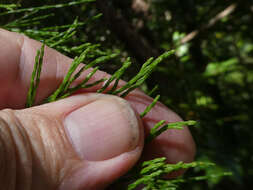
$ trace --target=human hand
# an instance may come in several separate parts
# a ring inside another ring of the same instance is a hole
[[[138,90],[131,93],[125,100],[116,96],[92,93],[96,91],[94,87],[88,92],[78,94],[56,102],[40,105],[39,104],[54,91],[61,82],[67,71],[72,60],[56,51],[46,47],[40,85],[36,99],[37,106],[25,109],[26,97],[30,82],[30,76],[32,72],[36,51],[41,47],[40,43],[21,35],[0,29],[0,152],[0,185],[1,189],[17,190],[44,189],[76,190],[81,189],[103,189],[125,173],[140,159],[148,159],[162,156],[167,157],[169,163],[174,163],[181,161],[188,162],[192,161],[195,153],[195,146],[191,135],[186,126],[183,130],[171,130],[162,134],[148,145],[143,146],[144,136],[154,124],[161,120],[172,122],[181,121],[180,117],[159,102],[142,120],[138,116],[153,100]],[[91,80],[96,80],[109,75],[99,70]],[[88,74],[84,72],[82,77]]]

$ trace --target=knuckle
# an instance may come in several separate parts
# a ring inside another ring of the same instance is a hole
[[[41,189],[50,189],[55,187],[69,171],[72,164],[71,160],[75,159],[76,154],[73,150],[71,145],[68,140],[63,127],[61,119],[56,116],[50,115],[39,109],[34,107],[26,110],[18,110],[15,114],[18,119],[27,132],[30,143],[31,141],[31,146],[33,162],[33,180],[37,181],[41,181],[40,183],[51,181],[52,183],[45,185],[39,184],[39,186],[44,187]],[[33,187],[36,189],[38,187]]]
[[[4,155],[4,159],[0,157],[0,165],[6,165],[5,169],[0,169],[0,183],[2,184],[7,183],[4,189],[15,189],[16,186],[19,189],[38,189],[39,186],[43,189],[52,189],[56,187],[64,177],[66,175],[71,171],[72,164],[76,162],[76,154],[72,149],[70,144],[66,136],[60,120],[42,113],[39,110],[31,108],[26,110],[16,110],[6,109],[0,111],[0,155]],[[13,183],[9,183],[9,179],[13,179]],[[36,181],[35,185],[31,180]],[[2,178],[1,179],[1,175],[6,177]],[[48,183],[49,180],[52,183]]]
[[[31,183],[30,178],[31,180],[32,168],[31,163],[32,163],[30,143],[29,143],[26,131],[24,129],[18,119],[15,115],[15,111],[10,109],[7,109],[0,111],[0,151],[2,156],[0,158],[1,165],[5,166],[0,170],[0,174],[5,177],[0,179],[3,182],[0,184],[5,184],[6,189],[14,189],[18,185],[20,189],[30,189]],[[8,179],[14,179],[11,181]]]

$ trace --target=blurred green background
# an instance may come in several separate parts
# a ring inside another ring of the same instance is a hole
[[[214,0],[208,1],[196,0],[98,0],[96,2],[86,5],[54,10],[47,10],[57,15],[41,25],[50,26],[72,23],[76,16],[82,21],[101,12],[103,16],[99,19],[79,29],[75,42],[86,41],[102,44],[103,49],[121,50],[121,56],[112,63],[107,63],[102,67],[110,73],[120,66],[119,61],[129,56],[133,57],[134,64],[132,71],[136,71],[147,58],[158,55],[169,49],[176,49],[176,54],[169,60],[162,63],[142,87],[143,91],[149,91],[157,84],[159,88],[156,93],[161,95],[161,101],[178,113],[186,120],[197,120],[199,124],[191,129],[198,148],[196,160],[212,161],[218,166],[205,170],[207,174],[211,175],[221,171],[230,171],[234,173],[231,177],[217,178],[205,181],[183,184],[182,189],[196,190],[205,189],[226,190],[230,189],[247,190],[253,186],[253,127],[253,22],[253,0],[243,0]],[[2,0],[1,3],[15,3],[19,2],[22,6],[27,7],[66,2],[70,1],[44,0],[6,1]],[[15,14],[10,17],[0,17],[1,26],[15,18]],[[193,176],[203,174],[201,170],[195,169],[187,172],[186,175]],[[131,69],[126,78],[132,74]]]

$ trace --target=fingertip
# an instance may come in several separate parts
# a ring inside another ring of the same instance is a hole
[[[82,164],[74,171],[63,180],[59,187],[59,190],[80,189],[95,189],[97,190],[104,189],[114,182],[129,171],[136,163],[139,159],[142,152],[143,145],[141,141],[139,145],[133,150],[122,154],[110,159],[101,161],[86,161]]]

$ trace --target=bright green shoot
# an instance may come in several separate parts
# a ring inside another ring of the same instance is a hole
[[[31,107],[34,103],[36,95],[36,92],[38,88],[40,81],[40,76],[42,68],[44,52],[45,44],[43,44],[40,50],[37,51],[37,54],[35,60],[34,69],[31,78],[30,87],[28,93],[26,107]]]

